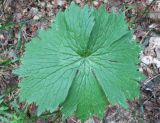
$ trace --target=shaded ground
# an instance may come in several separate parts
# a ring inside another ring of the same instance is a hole
[[[12,70],[18,67],[20,63],[19,58],[23,54],[24,50],[24,44],[30,41],[33,37],[37,35],[37,30],[43,28],[47,28],[54,20],[54,18],[59,9],[64,10],[68,5],[69,1],[55,0],[54,1],[50,0],[2,0],[0,4],[0,94],[5,97],[2,97],[3,101],[0,105],[2,107],[9,107],[2,111],[8,112],[12,115],[15,115],[15,119],[18,118],[21,120],[25,119],[26,123],[34,122],[41,123],[57,122],[61,122],[59,118],[59,114],[53,117],[50,116],[50,114],[45,114],[38,118],[35,115],[36,108],[33,103],[33,105],[27,106],[27,104],[20,104],[18,99],[18,95],[19,91],[18,88],[19,78],[12,74]],[[141,52],[140,56],[141,62],[140,69],[147,77],[145,81],[141,82],[141,94],[139,99],[137,99],[133,102],[128,102],[130,107],[128,111],[126,111],[119,107],[110,107],[106,112],[106,116],[102,122],[109,123],[113,122],[120,123],[134,123],[141,122],[152,123],[160,123],[160,23],[160,1],[152,0],[111,0],[113,1],[105,0],[89,2],[88,0],[88,4],[93,4],[97,9],[104,2],[108,11],[116,11],[120,10],[125,11],[126,15],[126,19],[129,25],[130,29],[134,30],[134,36],[144,47],[144,51]],[[75,117],[70,117],[66,122],[70,123],[79,122]],[[89,123],[101,123],[98,119],[94,118],[87,121]],[[80,0],[75,1],[81,6],[85,5],[87,2]],[[5,116],[6,119],[12,119],[8,116]],[[1,119],[1,113],[0,116]]]

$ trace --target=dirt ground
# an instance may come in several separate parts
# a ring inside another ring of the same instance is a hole
[[[134,30],[134,38],[138,40],[139,43],[143,45],[144,49],[141,52],[139,58],[141,59],[141,63],[139,69],[142,72],[146,75],[146,80],[140,82],[141,86],[141,93],[140,97],[136,99],[132,102],[128,102],[129,106],[129,110],[127,111],[122,108],[118,106],[110,107],[106,112],[103,121],[101,121],[95,117],[93,119],[89,119],[86,123],[129,123],[160,123],[160,1],[158,0],[101,0],[93,1],[75,0],[75,2],[81,6],[83,6],[88,3],[89,4],[93,4],[97,9],[101,4],[105,4],[107,11],[115,11],[120,10],[125,11],[126,15],[126,19],[128,23],[130,29]],[[40,123],[48,123],[61,122],[59,117],[52,118],[49,114],[38,118],[35,115],[36,106],[33,104],[28,106],[27,109],[25,103],[19,103],[18,94],[19,94],[18,83],[20,82],[20,78],[12,73],[12,70],[16,68],[20,65],[20,58],[24,52],[24,44],[30,41],[33,37],[37,35],[37,30],[42,28],[47,29],[54,20],[56,13],[60,10],[65,10],[68,6],[71,1],[57,0],[1,0],[0,3],[0,95],[3,95],[3,104],[9,108],[6,110],[12,114],[16,112],[18,118],[19,116],[17,109],[25,118],[27,123],[33,122]],[[73,123],[80,121],[73,116],[64,122]],[[26,114],[21,113],[26,107]],[[17,107],[13,106],[13,101]]]

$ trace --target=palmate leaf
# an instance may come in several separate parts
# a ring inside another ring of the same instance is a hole
[[[71,115],[75,114],[80,120],[85,120],[91,116],[96,115],[102,119],[104,111],[110,102],[113,105],[119,104],[125,108],[127,108],[126,99],[133,100],[139,93],[139,87],[138,82],[143,76],[137,71],[137,64],[139,63],[138,56],[141,49],[132,39],[132,34],[128,29],[126,22],[124,20],[124,14],[118,15],[114,13],[107,13],[103,6],[97,10],[93,8],[86,6],[82,8],[79,7],[73,3],[71,3],[70,7],[65,10],[65,12],[59,12],[56,17],[56,19],[51,28],[47,30],[43,30],[39,32],[39,37],[35,37],[32,42],[28,43],[26,46],[26,51],[24,55],[21,59],[22,65],[17,69],[14,72],[24,79],[22,81],[19,85],[20,89],[20,99],[23,101],[27,100],[30,103],[35,102],[38,106],[38,115],[47,110],[51,112],[55,111],[60,105],[63,118],[64,119]]]

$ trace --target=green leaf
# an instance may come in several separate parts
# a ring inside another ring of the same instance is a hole
[[[70,90],[68,97],[63,106],[62,113],[63,111],[63,119],[64,119],[71,115],[75,112],[76,116],[80,117],[83,120],[87,119],[87,118],[92,116],[94,114],[98,115],[101,119],[103,117],[104,111],[106,104],[108,104],[106,97],[104,93],[99,85],[98,81],[97,81],[96,77],[93,72],[93,67],[90,59],[85,59],[83,60],[75,78],[71,87]]]
[[[128,29],[126,22],[124,20],[124,14],[122,14],[118,16],[114,13],[110,14],[105,14],[105,8],[102,6],[99,10],[94,12],[95,20],[96,22],[91,35],[90,40],[91,44],[89,45],[91,49],[96,51],[91,55],[92,61],[96,64],[94,67],[94,73],[103,89],[108,98],[109,101],[113,104],[119,103],[122,106],[127,108],[126,98],[127,99],[132,99],[136,96],[137,96],[139,92],[138,93],[139,88],[138,83],[134,80],[140,80],[141,77],[137,71],[137,67],[135,65],[139,63],[138,56],[138,55],[140,51],[140,47],[136,45],[136,43],[132,41],[132,37],[131,33]],[[94,42],[93,46],[92,42]]]
[[[21,101],[27,100],[27,102],[31,103],[35,102],[38,106],[38,115],[46,111],[52,112],[56,110],[60,107],[61,109],[63,120],[74,114],[83,121],[92,116],[96,115],[102,119],[105,109],[110,103],[114,105],[118,104],[127,109],[127,105],[126,100],[132,100],[139,95],[139,86],[137,81],[142,80],[142,75],[137,71],[139,61],[138,56],[141,48],[132,38],[132,34],[128,29],[126,22],[124,20],[125,16],[122,14],[118,15],[114,13],[106,13],[104,5],[97,10],[91,7],[86,6],[82,8],[73,3],[71,3],[70,7],[65,10],[65,12],[59,12],[56,17],[55,21],[49,30],[41,30],[39,33],[39,37],[35,37],[32,41],[26,45],[26,51],[24,55],[21,59],[22,65],[13,72],[23,78],[22,82],[19,84],[20,90],[20,97]]]

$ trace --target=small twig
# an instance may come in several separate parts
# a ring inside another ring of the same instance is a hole
[[[144,80],[144,85],[145,85],[150,81],[151,81],[160,75],[160,74],[157,74],[157,75],[145,81]]]
[[[76,121],[72,118],[70,118],[72,122],[73,121],[75,123],[79,123]]]
[[[143,43],[145,39],[151,31],[152,30],[149,30],[140,41],[140,43]]]
[[[155,4],[156,2],[156,0],[154,0],[147,6],[146,6],[145,10],[143,12],[144,18],[146,15],[145,14],[151,6]]]
[[[142,100],[142,93],[140,92],[139,98],[140,106],[140,110],[142,114],[141,115],[141,116],[143,120],[143,121],[140,121],[143,123],[144,122],[144,108]]]
[[[152,94],[148,99],[143,102],[143,105],[147,103],[145,102],[147,102],[155,95]]]

